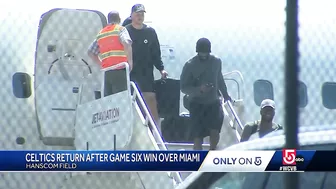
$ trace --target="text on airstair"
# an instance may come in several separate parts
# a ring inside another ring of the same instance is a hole
[[[107,125],[110,121],[115,122],[119,120],[119,117],[120,113],[119,108],[113,108],[111,109],[110,109],[93,114],[92,119],[92,124],[96,124],[106,122]]]

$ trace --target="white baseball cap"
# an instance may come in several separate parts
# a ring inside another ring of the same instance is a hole
[[[269,99],[264,99],[261,103],[260,108],[261,106],[261,110],[262,109],[266,107],[273,107],[271,108],[275,109],[275,102],[273,100]]]

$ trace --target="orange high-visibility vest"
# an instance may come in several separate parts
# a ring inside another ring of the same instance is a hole
[[[123,46],[119,39],[119,33],[123,27],[117,24],[112,24],[114,25],[109,25],[102,29],[97,36],[97,41],[99,48],[100,52],[99,57],[102,62],[102,68],[106,68],[120,63],[123,62],[127,62],[127,59],[125,51]],[[118,68],[119,69],[122,67]]]

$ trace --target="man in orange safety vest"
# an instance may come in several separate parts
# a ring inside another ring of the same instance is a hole
[[[90,46],[88,50],[88,54],[91,59],[100,65],[102,69],[110,67],[118,64],[124,62],[128,62],[131,71],[133,66],[132,55],[132,41],[128,32],[127,29],[120,25],[119,25],[121,20],[118,11],[111,11],[108,15],[108,20],[109,24],[100,31],[93,42]],[[106,96],[117,93],[123,91],[127,89],[126,73],[124,67],[119,67],[114,70],[110,70],[105,73],[104,84],[104,96]]]

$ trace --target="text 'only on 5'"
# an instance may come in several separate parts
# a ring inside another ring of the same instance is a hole
[[[246,158],[242,157],[240,158],[215,158],[213,159],[213,163],[216,165],[238,165],[236,164],[245,165],[254,165],[258,166],[261,165],[262,162],[261,157],[257,157],[253,158],[250,157]]]

